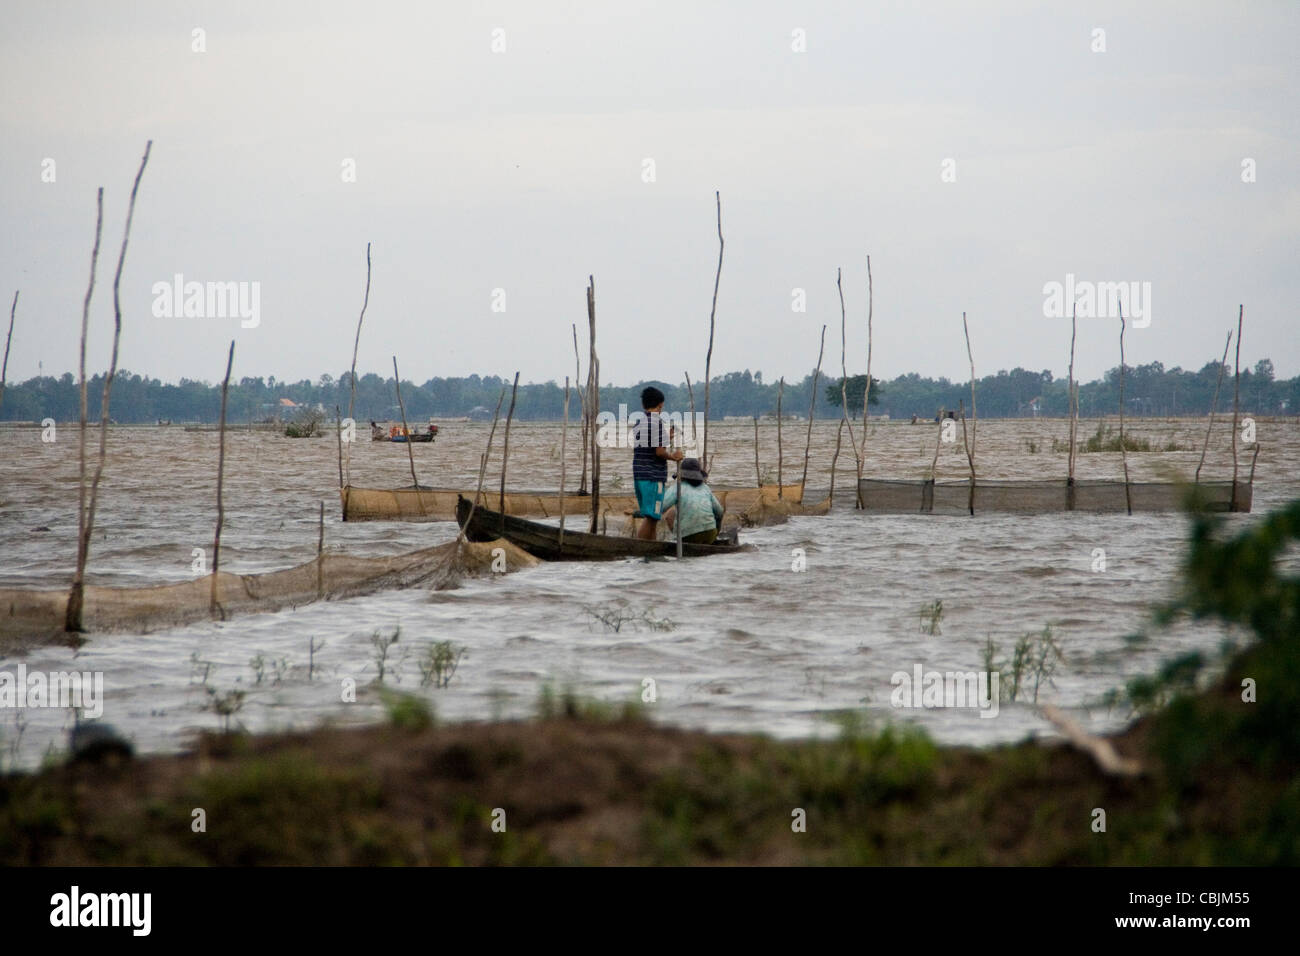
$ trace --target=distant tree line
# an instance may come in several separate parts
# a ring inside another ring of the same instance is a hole
[[[123,371],[116,376],[111,399],[112,419],[122,423],[148,423],[160,420],[213,423],[220,413],[220,384],[184,379],[174,385]],[[1159,362],[1125,368],[1125,400],[1128,414],[1154,416],[1208,414],[1221,365],[1213,359],[1198,371],[1167,369]],[[228,418],[232,423],[292,417],[294,410],[280,403],[285,398],[298,405],[320,406],[332,417],[335,406],[347,413],[350,390],[349,372],[336,378],[326,373],[315,382],[244,377],[230,386]],[[1046,370],[1038,372],[1017,368],[976,380],[976,398],[980,417],[1066,416],[1067,382]],[[472,375],[401,383],[408,418],[490,416],[503,389],[509,389],[509,378]],[[970,399],[970,381],[937,380],[910,373],[872,382],[871,413],[896,418],[932,418],[942,409],[954,409]],[[79,413],[78,383],[70,372],[60,377],[39,377],[5,388],[0,419],[12,421],[77,420]],[[779,384],[746,369],[712,379],[710,417],[775,415]],[[1243,410],[1264,415],[1294,415],[1300,412],[1300,378],[1275,380],[1272,362],[1266,358],[1241,374],[1240,391]],[[358,421],[398,419],[399,415],[393,379],[371,373],[358,377],[355,412]],[[690,400],[686,384],[650,381],[628,386],[602,386],[600,408],[617,413],[620,402],[631,412],[640,408],[640,390],[651,383],[665,392],[668,409],[689,410]],[[558,420],[563,415],[564,389],[553,381],[520,386],[515,416],[523,420]],[[1116,413],[1119,399],[1119,367],[1080,387],[1080,414],[1087,417]],[[808,414],[813,376],[811,370],[800,382],[785,381],[781,412],[802,417]],[[824,375],[815,417],[840,418],[841,379]],[[861,417],[865,375],[847,379],[849,414]],[[88,383],[89,417],[98,420],[103,376],[95,375]],[[1219,410],[1231,409],[1234,384],[1231,366],[1225,372]],[[697,412],[704,412],[703,383],[693,383]],[[576,390],[570,402],[571,421],[581,414]]]

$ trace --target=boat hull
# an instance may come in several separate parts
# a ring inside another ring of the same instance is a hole
[[[631,557],[672,557],[678,552],[675,541],[654,541],[565,530],[479,507],[473,509],[471,501],[461,496],[457,504],[457,519],[471,541],[482,542],[504,538],[535,557],[550,561],[586,561],[619,560]],[[755,550],[749,545],[715,544],[709,545],[682,543],[683,557],[702,557]]]

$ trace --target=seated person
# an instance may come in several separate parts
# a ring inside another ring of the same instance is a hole
[[[716,540],[724,512],[723,508],[706,483],[707,474],[701,467],[697,458],[687,458],[680,463],[681,489],[681,502],[677,501],[677,487],[675,483],[668,486],[663,501],[664,515],[673,529],[680,512],[682,537],[684,542],[696,544],[712,544]]]

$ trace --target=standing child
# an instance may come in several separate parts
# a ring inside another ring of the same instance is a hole
[[[665,397],[657,387],[649,386],[642,391],[641,398],[645,416],[635,427],[632,434],[634,487],[638,508],[637,515],[641,520],[637,534],[638,538],[652,540],[656,538],[657,522],[661,519],[665,486],[667,479],[667,464],[669,460],[680,462],[684,452],[670,449],[672,434],[670,430],[665,441],[665,429],[661,418]]]

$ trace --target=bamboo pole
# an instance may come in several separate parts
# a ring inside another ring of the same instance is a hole
[[[867,262],[869,293],[868,338],[866,382],[864,393],[863,420],[862,440],[861,445],[862,450],[858,460],[857,475],[858,485],[860,489],[863,474],[868,436],[869,407],[872,378],[871,368],[872,364],[873,324],[873,303],[874,295],[870,259],[868,254]],[[861,506],[861,496],[859,491],[858,501]]]
[[[723,259],[724,243],[721,223],[720,202],[720,191],[714,191],[717,207],[717,222],[719,242],[719,254],[710,319],[709,343],[706,356],[704,427],[700,461],[707,472],[709,466],[707,435],[710,403],[711,360],[714,342],[716,305]]]
[[[104,381],[101,403],[101,419],[98,460],[91,483],[77,570],[68,604],[64,628],[69,631],[81,631],[84,596],[84,573],[98,500],[98,491],[105,465],[107,438],[110,420],[110,403],[111,391],[117,369],[122,321],[120,298],[120,284],[140,181],[147,164],[152,144],[151,139],[146,146],[130,195],[127,216],[113,286],[113,298],[115,323],[110,365]]]
[[[935,481],[937,472],[937,461],[939,454],[945,417],[943,413],[945,410],[941,408],[938,422],[939,428],[936,440],[936,446],[930,474],[930,480],[932,484]]]
[[[594,276],[589,275],[589,284],[587,290],[587,306],[588,310],[590,351],[589,360],[589,374],[591,386],[588,407],[588,426],[590,430],[592,496],[591,509],[590,533],[598,533],[599,503],[600,451],[597,439],[597,424],[599,404],[599,362],[596,347],[596,322]]]
[[[778,499],[783,499],[783,454],[782,431],[782,409],[784,380],[782,376],[779,381],[777,413],[778,472],[777,477]]]
[[[1223,377],[1226,366],[1226,358],[1234,333],[1230,330],[1227,335],[1224,352],[1220,364],[1216,387],[1212,403],[1209,421],[1201,455],[1195,474],[1194,484],[1199,485],[1199,478],[1205,459],[1213,427]]]
[[[516,404],[518,382],[520,373],[516,370],[511,393],[511,401],[506,420],[503,444],[503,456],[501,470],[500,492],[499,499],[500,505],[502,534],[504,535],[505,498],[506,479],[508,462],[510,428]],[[563,490],[561,486],[561,511],[563,511]]]
[[[1240,381],[1240,347],[1244,314],[1244,304],[1239,306],[1239,318],[1236,342],[1234,384],[1234,396],[1232,438],[1233,470],[1230,511],[1237,512],[1238,454],[1239,389]]]
[[[3,362],[0,366],[0,408],[2,408],[7,372],[7,364],[10,352],[10,347],[15,318],[16,306],[19,296],[19,291],[16,289],[11,308],[11,314]]]
[[[350,376],[350,391],[349,418],[355,422],[356,368],[359,346],[359,338],[366,309],[368,305],[368,299],[371,281],[371,244],[368,241],[366,251],[367,273],[364,299],[357,325],[354,342],[354,351]],[[350,442],[346,459],[346,469],[345,486],[350,486]]]
[[[1122,303],[1119,308],[1121,325],[1120,342],[1121,363],[1120,368],[1120,382],[1119,435],[1125,483],[1126,507],[1128,514],[1132,514],[1131,494],[1127,464],[1125,433],[1124,429],[1125,415],[1125,404],[1124,400],[1125,382],[1124,334],[1126,323],[1122,314]]]
[[[758,415],[752,417],[753,422],[754,436],[754,460],[756,472],[756,486],[759,490],[761,499],[762,478],[759,459]]]
[[[324,595],[323,576],[323,552],[324,530],[324,502],[322,499],[319,503],[318,534],[318,543],[316,564],[317,580],[317,600],[322,599]]]
[[[413,488],[416,493],[416,499],[421,502],[421,510],[424,511],[423,504],[418,493],[420,487],[416,475],[413,457],[413,451],[411,437],[407,424],[406,414],[400,388],[400,378],[395,354],[392,359],[393,363],[397,398],[399,402],[399,409],[402,419],[403,432],[405,436],[411,473],[413,481]]]
[[[457,538],[458,544],[465,539],[466,530],[483,495],[483,486],[494,435],[499,417],[499,413],[504,400],[505,390],[503,385],[494,413],[492,424],[485,449],[480,458],[480,466],[476,490],[473,501],[465,523],[461,528]],[[457,552],[453,551],[453,555]]]
[[[828,510],[833,507],[833,498],[835,485],[836,467],[841,448],[842,435],[843,435],[844,420],[842,418],[837,429],[837,439],[831,465],[830,486],[828,494]]]
[[[338,460],[339,486],[342,491],[344,487],[343,460],[343,453],[341,433],[342,433],[341,420],[342,422],[341,410],[336,403],[336,428],[338,452]],[[354,434],[355,432],[355,422],[354,424]]]
[[[690,432],[692,445],[698,448],[700,443],[700,437],[696,428],[696,407],[692,384],[688,372],[684,372],[685,379],[688,390],[690,408],[691,424]],[[703,459],[701,460],[702,468],[704,465]]]
[[[963,438],[963,444],[967,451],[968,461],[970,461],[970,448],[967,438],[967,424],[964,409],[964,399],[959,399],[959,407],[962,426]],[[971,468],[970,486],[968,500],[968,513],[973,516],[974,514],[974,496],[975,482],[973,465],[972,461]]]
[[[80,346],[79,394],[80,423],[79,432],[78,546],[76,568],[65,614],[65,631],[78,631],[82,630],[83,577],[88,545],[88,535],[86,529],[86,428],[88,414],[85,363],[89,305],[93,292],[102,228],[103,188],[99,187],[97,194],[97,214],[89,284],[84,298]]]
[[[963,442],[967,454],[970,472],[969,512],[973,516],[976,478],[975,451],[977,436],[977,419],[975,389],[975,372],[966,313],[963,312],[963,326],[970,365],[971,377],[972,412],[970,428],[970,441],[966,441],[966,424],[964,412],[964,403],[959,403],[962,409],[963,431]]]
[[[221,533],[224,521],[223,484],[224,478],[224,444],[229,380],[233,363],[235,344],[233,339],[228,354],[228,362],[222,388],[222,398],[219,427],[219,448],[217,482],[217,520],[214,536],[213,559],[210,586],[210,613],[223,619],[225,616],[218,599],[218,590]]]
[[[842,420],[848,429],[851,447],[853,451],[855,460],[855,474],[861,474],[861,467],[858,447],[851,422],[848,417],[847,392],[846,337],[846,312],[842,286],[841,270],[837,268],[837,286],[841,306],[842,370],[841,384],[842,414]],[[860,480],[855,495],[855,508],[861,508]]]
[[[562,554],[567,510],[566,503],[566,472],[567,450],[567,431],[569,419],[570,389],[570,378],[566,375],[561,448],[560,503],[559,548]],[[576,328],[575,330],[575,346],[576,344]]]
[[[576,330],[576,323],[572,323],[573,339],[575,358],[575,376],[573,380],[573,385],[579,396],[580,404],[582,447],[582,468],[578,495],[583,497],[587,494],[588,458],[588,429],[586,399],[585,392],[590,390],[590,368],[586,390],[578,386],[581,380],[580,371],[580,363]]]
[[[811,441],[817,396],[817,391],[821,366],[824,353],[824,344],[826,329],[825,323],[822,329],[819,350],[819,355],[813,379],[811,400],[806,438],[804,461],[800,489],[801,501],[805,500],[804,496],[806,489],[807,476]]]
[[[1074,367],[1077,330],[1077,302],[1072,310],[1072,329],[1067,387],[1067,411],[1069,422],[1067,434],[1069,443],[1068,456],[1067,501],[1067,510],[1073,510],[1075,499],[1075,456],[1077,397],[1075,392],[1074,375]]]

